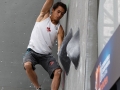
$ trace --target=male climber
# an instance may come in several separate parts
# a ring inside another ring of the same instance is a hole
[[[55,40],[58,39],[58,51],[59,51],[61,43],[62,43],[64,36],[64,31],[62,27],[59,22],[59,21],[63,16],[66,13],[67,9],[66,5],[64,3],[60,2],[58,2],[55,4],[54,5],[53,4],[54,1],[55,0],[46,0],[46,1],[43,6],[37,19],[32,32],[31,35],[29,43],[27,49],[26,53],[23,59],[24,67],[26,71],[26,73],[33,84],[36,88],[36,90],[41,90],[41,87],[39,83],[38,84],[37,76],[34,70],[35,70],[35,66],[36,64],[40,64],[49,74],[51,79],[52,79],[51,88],[51,90],[58,90],[60,82],[61,74],[62,71],[58,63],[52,55],[52,53],[51,55],[53,45]],[[50,15],[50,9],[52,6],[53,5],[52,10]]]

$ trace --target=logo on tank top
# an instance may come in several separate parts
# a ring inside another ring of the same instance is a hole
[[[47,31],[50,32],[51,32],[51,31],[50,27],[47,27]]]
[[[50,61],[50,63],[48,64],[53,65],[54,63],[54,61]]]

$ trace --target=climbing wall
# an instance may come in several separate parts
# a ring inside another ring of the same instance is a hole
[[[63,80],[60,90],[62,90],[63,87],[64,89],[65,90],[91,90],[90,85],[90,79],[91,73],[99,56],[104,48],[104,47],[120,24],[120,0],[60,0],[67,4],[68,8],[68,12],[67,13],[63,18],[61,22],[65,30],[67,35],[68,33],[71,29],[72,27],[73,34],[73,36],[78,29],[79,27],[80,31],[80,60],[78,69],[76,70],[73,64],[74,63],[71,63],[70,70],[67,76],[64,72],[62,81]],[[74,44],[73,48],[75,46]]]
[[[38,16],[43,4],[46,1],[44,0],[0,0],[0,90],[35,90],[33,85],[32,85],[25,72],[23,66],[23,62],[22,64],[23,57],[26,51],[27,46],[29,41],[30,35],[37,17]],[[50,85],[51,81],[49,78],[48,74],[45,72],[41,66],[35,66],[37,67],[36,72],[38,75],[39,81],[41,85],[42,83],[43,90],[47,90],[50,89]],[[56,53],[56,50],[57,42],[55,44],[55,48],[53,49],[53,53],[57,59]],[[55,0],[56,3],[59,0]]]
[[[62,23],[64,30],[65,28],[65,34],[67,35],[72,28],[73,36],[76,34],[77,30],[79,30],[80,38],[79,37],[80,47],[80,55],[79,62],[77,70],[72,62],[71,61],[69,73],[67,75],[63,70],[62,80],[61,85],[59,90],[90,90],[90,76],[97,59],[97,24],[98,7],[98,3],[97,0],[60,0],[63,2],[67,4],[68,10],[68,11],[61,21],[61,25]],[[76,46],[74,42],[73,49]]]

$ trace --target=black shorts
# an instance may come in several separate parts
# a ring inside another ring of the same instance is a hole
[[[23,63],[28,62],[28,61],[32,63],[33,70],[35,70],[35,66],[36,64],[40,64],[49,74],[51,79],[53,79],[54,75],[53,73],[55,69],[61,69],[58,63],[54,57],[50,54],[41,54],[37,53],[31,49],[30,48],[26,50],[28,51],[26,52],[24,57],[23,58]]]

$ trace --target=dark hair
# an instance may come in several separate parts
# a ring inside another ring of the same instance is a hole
[[[66,4],[65,4],[61,2],[58,2],[54,4],[53,7],[54,11],[57,7],[58,9],[58,6],[62,6],[60,7],[64,8],[66,14],[67,8]]]

